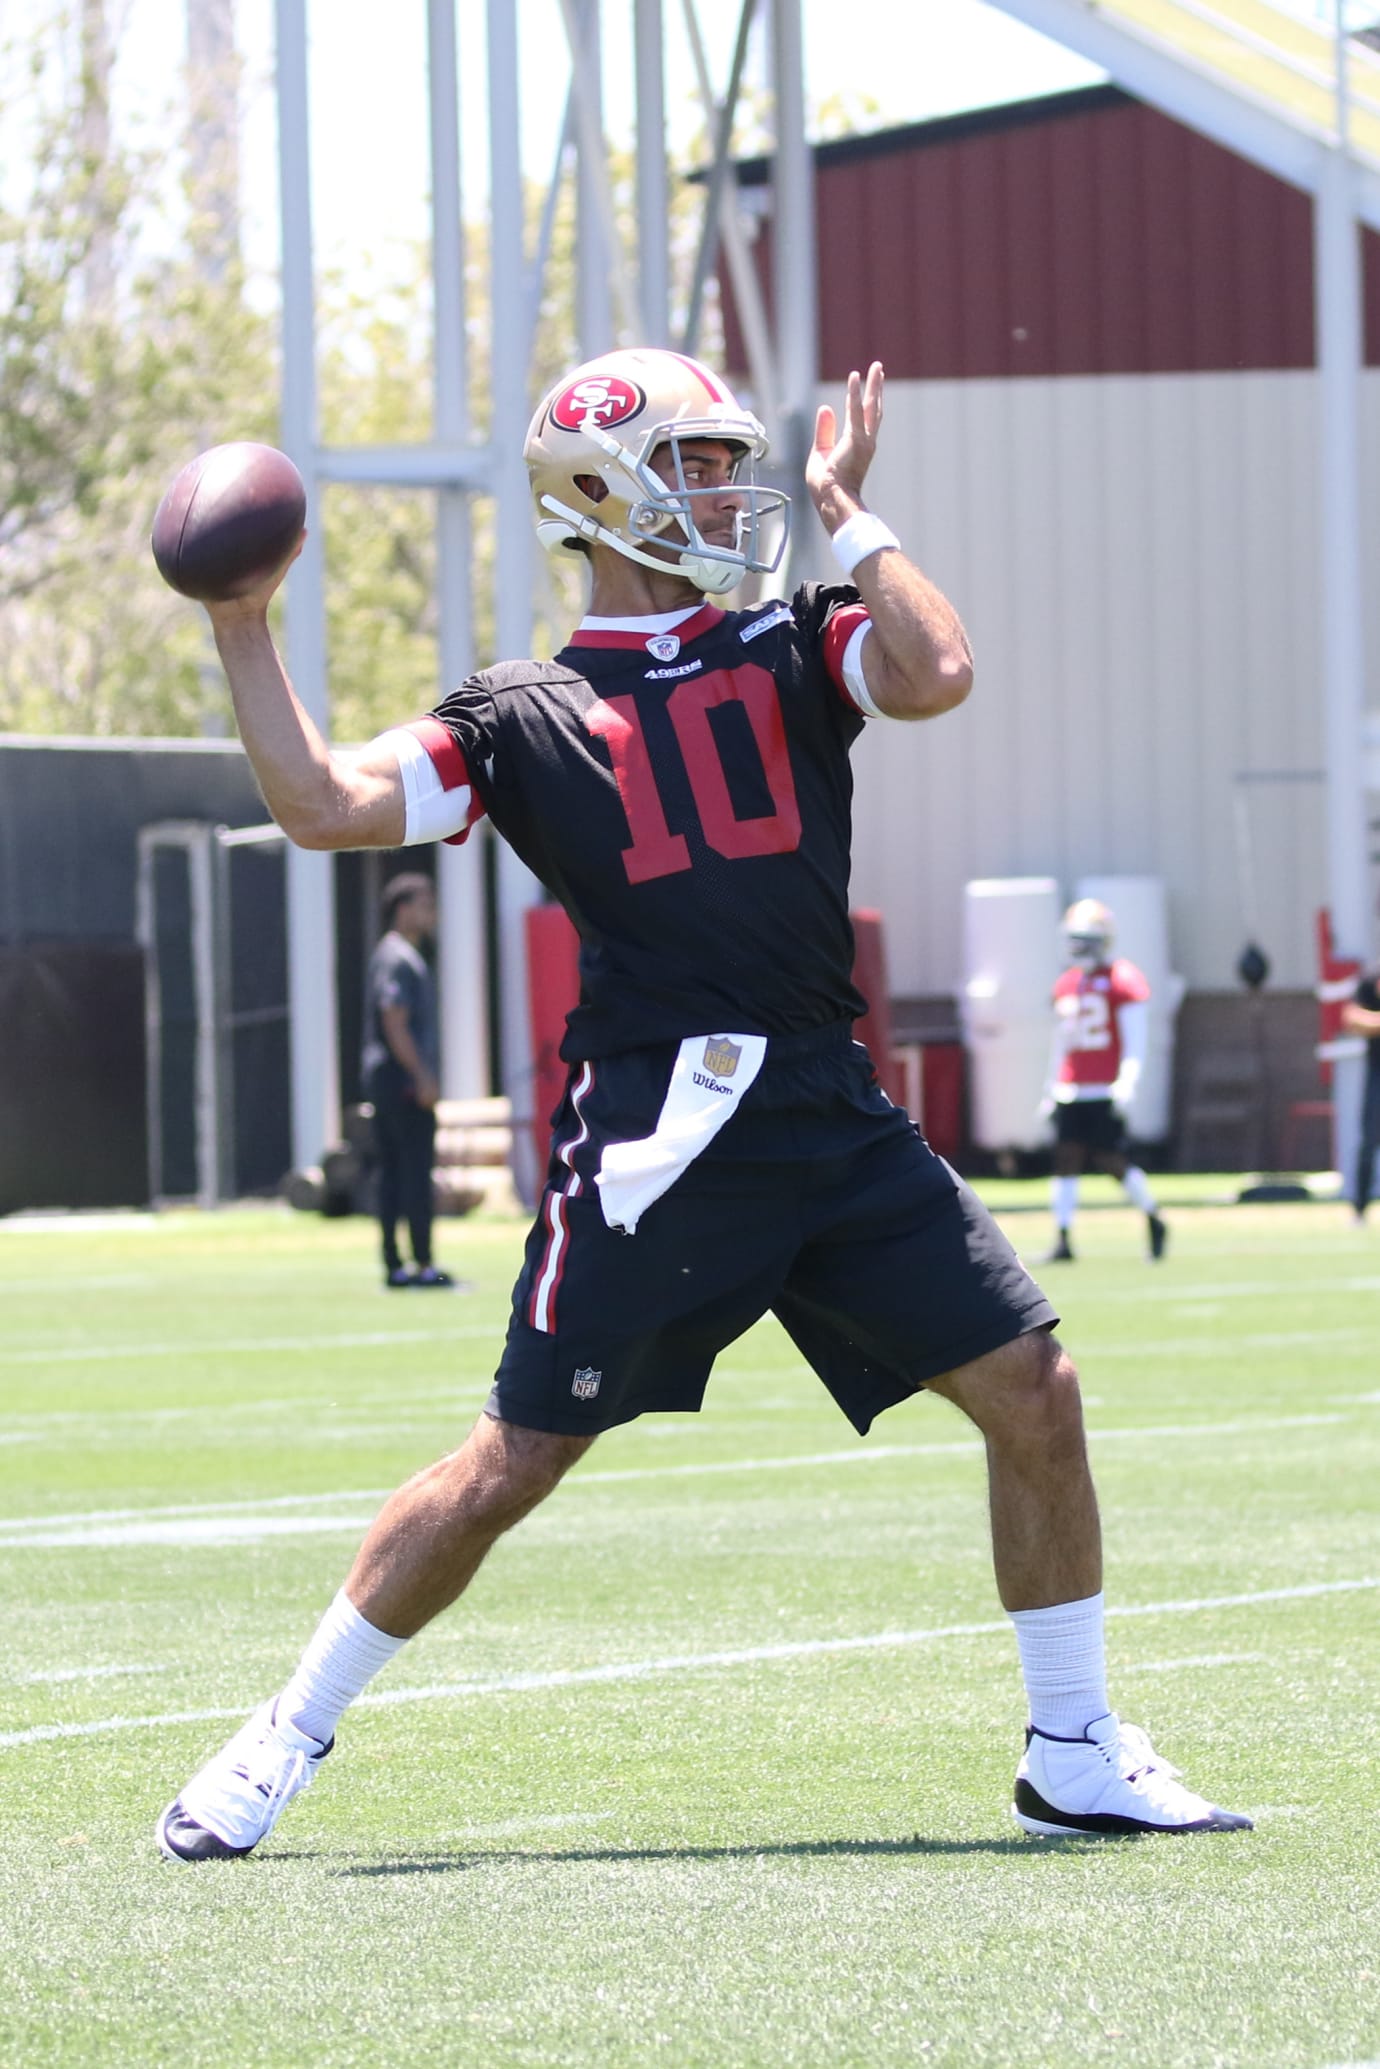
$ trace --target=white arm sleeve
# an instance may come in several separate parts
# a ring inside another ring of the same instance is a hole
[[[1118,1021],[1122,1059],[1119,1070],[1125,1074],[1128,1065],[1133,1067],[1133,1076],[1138,1078],[1144,1066],[1148,1047],[1148,1004],[1144,1001],[1127,1001],[1120,1006]]]
[[[387,747],[396,754],[405,794],[406,813],[404,846],[443,840],[465,831],[476,813],[472,786],[467,782],[446,789],[439,770],[421,739],[408,728],[396,728],[382,734],[375,745]]]
[[[841,669],[847,689],[858,709],[867,717],[884,718],[888,716],[875,701],[870,693],[862,667],[862,646],[872,629],[870,618],[859,623],[849,638],[841,659]]]

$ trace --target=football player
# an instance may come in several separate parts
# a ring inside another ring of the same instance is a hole
[[[1050,1081],[1043,1110],[1053,1113],[1056,1131],[1052,1196],[1057,1241],[1043,1262],[1073,1262],[1071,1232],[1078,1202],[1080,1176],[1088,1163],[1114,1176],[1146,1218],[1149,1257],[1157,1261],[1165,1254],[1168,1232],[1142,1168],[1131,1163],[1125,1149],[1127,1116],[1143,1069],[1147,1043],[1147,1003],[1151,994],[1146,978],[1132,962],[1113,955],[1113,915],[1103,903],[1089,897],[1070,906],[1062,923],[1068,965],[1053,987],[1055,1022]]]
[[[735,610],[714,600],[778,563],[786,498],[755,478],[767,447],[762,427],[709,368],[667,350],[619,350],[580,367],[541,401],[526,440],[537,528],[547,549],[588,559],[590,608],[554,660],[508,660],[473,675],[425,717],[386,733],[356,757],[330,749],[295,701],[266,627],[270,591],[209,609],[244,741],[275,817],[293,839],[323,849],[460,839],[483,812],[568,910],[580,934],[581,992],[562,1047],[570,1072],[492,1394],[469,1437],[387,1500],[291,1679],[182,1790],[157,1823],[167,1857],[191,1862],[249,1853],[331,1752],[338,1718],[393,1654],[462,1593],[496,1539],[546,1497],[602,1431],[648,1412],[698,1410],[715,1355],[770,1308],[860,1433],[886,1408],[928,1388],[963,1410],[987,1442],[997,1585],[1015,1626],[1032,1723],[1013,1805],[1023,1829],[1039,1834],[1213,1831],[1249,1824],[1189,1791],[1110,1707],[1106,1686],[1099,1530],[1074,1367],[1052,1334],[1057,1316],[977,1199],[884,1096],[851,1027],[863,1004],[851,982],[849,749],[866,725],[930,720],[962,703],[972,683],[969,645],[955,610],[861,498],[882,418],[883,369],[849,375],[843,421],[821,408],[805,478],[838,565],[838,579]]]

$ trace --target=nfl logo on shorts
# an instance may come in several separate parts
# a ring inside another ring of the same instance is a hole
[[[716,1077],[731,1078],[734,1074],[742,1053],[741,1045],[736,1045],[725,1037],[715,1037],[707,1041],[704,1053],[704,1068]]]
[[[589,1368],[576,1368],[572,1385],[572,1394],[576,1399],[590,1400],[598,1396],[602,1375],[601,1369]]]

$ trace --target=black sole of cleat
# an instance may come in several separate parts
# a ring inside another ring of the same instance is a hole
[[[209,1860],[239,1859],[246,1857],[253,1848],[234,1848],[205,1828],[198,1825],[184,1814],[179,1799],[159,1819],[155,1833],[160,1852],[166,1860],[189,1864]],[[180,1826],[177,1837],[173,1837],[174,1826]]]
[[[1016,1781],[1012,1814],[1024,1831],[1035,1837],[1127,1837],[1187,1835],[1214,1831],[1253,1830],[1251,1818],[1212,1807],[1209,1817],[1180,1825],[1163,1825],[1106,1813],[1079,1814],[1061,1810],[1045,1801],[1023,1776]]]

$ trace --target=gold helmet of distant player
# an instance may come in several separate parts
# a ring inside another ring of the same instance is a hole
[[[1063,918],[1062,926],[1066,952],[1071,962],[1085,968],[1096,968],[1110,960],[1114,936],[1114,917],[1110,910],[1097,899],[1086,898],[1077,901],[1069,907]]]
[[[681,573],[704,593],[719,595],[733,588],[747,572],[772,572],[780,562],[786,539],[790,499],[781,491],[758,486],[755,469],[769,449],[764,428],[709,368],[677,352],[652,348],[612,350],[574,370],[546,395],[531,421],[524,450],[536,508],[537,535],[548,552],[578,552],[581,542],[606,544],[639,565]],[[681,446],[695,439],[727,443],[734,455],[733,493],[739,500],[732,546],[706,539],[695,519],[708,497],[722,499],[723,489],[691,486],[685,476]],[[648,463],[663,444],[671,447],[675,477],[669,485]],[[580,483],[596,476],[608,493],[596,501]]]

